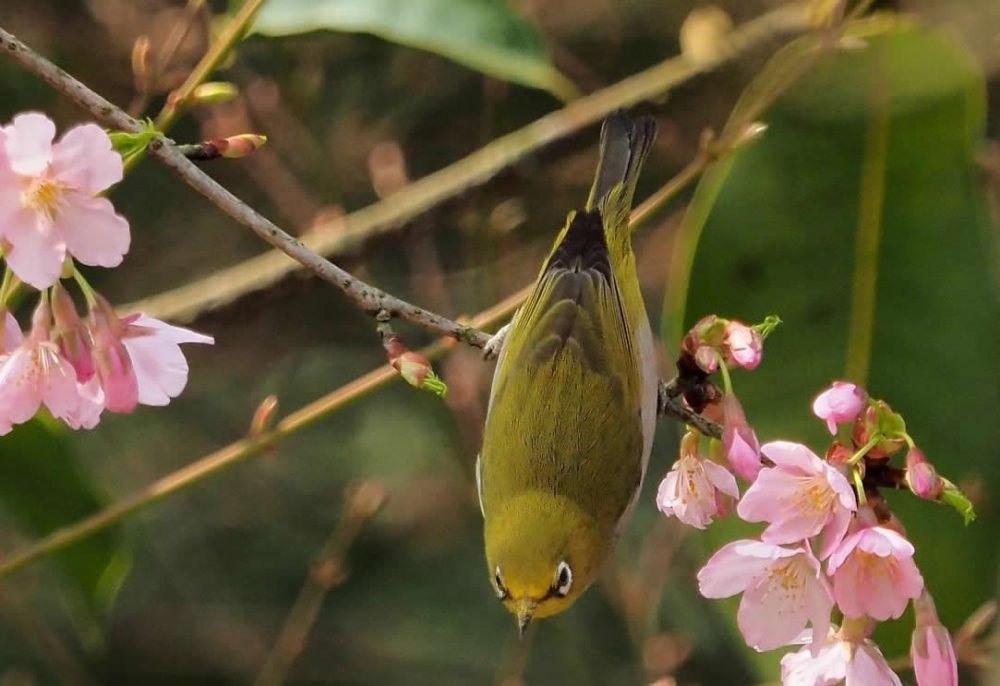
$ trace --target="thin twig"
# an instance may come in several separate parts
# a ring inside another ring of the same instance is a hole
[[[314,252],[298,240],[258,213],[197,167],[169,142],[157,139],[149,147],[149,151],[183,180],[238,222],[249,228],[261,238],[342,291],[362,310],[372,315],[382,310],[438,334],[452,337],[477,347],[482,347],[488,339],[488,335],[397,298],[358,279]],[[0,44],[15,61],[100,118],[126,131],[138,132],[142,129],[139,122],[37,53],[0,27]]]
[[[332,258],[355,249],[369,239],[393,230],[448,199],[486,182],[524,157],[587,126],[595,124],[612,111],[658,96],[700,74],[710,71],[781,33],[803,30],[806,26],[803,12],[796,4],[768,12],[734,30],[727,38],[728,50],[721,51],[715,58],[694,64],[683,57],[673,57],[653,67],[582,98],[482,147],[468,156],[436,172],[414,182],[383,200],[336,220],[335,226],[328,223],[319,224],[302,237],[303,244],[315,252]],[[143,311],[158,317],[183,322],[190,322],[201,313],[230,303],[245,294],[266,289],[300,267],[279,252],[271,251],[214,273],[204,278],[130,304],[132,311]]]
[[[365,482],[353,488],[346,498],[343,515],[322,547],[293,606],[289,612],[283,627],[255,682],[255,686],[279,686],[283,683],[292,665],[304,650],[324,600],[331,589],[345,579],[346,555],[364,526],[377,512],[385,501],[386,493],[384,487],[374,482]]]
[[[385,365],[288,416],[273,429],[236,442],[156,482],[94,515],[62,529],[6,558],[0,566],[0,577],[5,576],[40,558],[58,551],[119,521],[130,514],[194,484],[260,451],[395,378],[392,366]],[[361,282],[320,257],[248,207],[198,169],[170,145],[161,142],[151,151],[193,186],[233,216],[273,244],[278,244],[289,254],[346,292],[364,309],[372,313],[385,310],[439,333],[481,346],[488,337],[476,328],[490,325],[509,317],[530,291],[530,286],[511,296],[473,320],[472,326],[464,326],[410,305]],[[141,131],[139,123],[0,28],[0,45],[14,60],[98,117],[125,131]],[[698,175],[710,159],[703,153],[654,196],[633,212],[633,228]],[[696,426],[708,435],[718,435],[719,429],[676,401],[667,384],[660,412]],[[428,357],[439,355],[449,347],[442,340],[426,350]]]

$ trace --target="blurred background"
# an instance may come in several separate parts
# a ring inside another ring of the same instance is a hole
[[[661,421],[641,504],[603,578],[570,612],[539,624],[524,641],[493,595],[484,564],[473,473],[493,365],[461,345],[435,363],[451,391],[445,401],[396,381],[366,392],[265,452],[210,476],[76,546],[0,580],[0,686],[251,684],[296,684],[655,684],[749,685],[773,682],[780,653],[753,656],[734,629],[735,604],[701,600],[694,575],[710,553],[739,530],[729,521],[700,533],[667,520],[654,508],[655,489],[676,456],[679,425]],[[711,312],[757,322],[772,311],[784,319],[756,372],[735,378],[746,412],[763,437],[807,440],[822,455],[825,429],[808,414],[812,395],[846,371],[859,332],[850,321],[856,233],[865,223],[863,170],[875,154],[884,162],[883,207],[870,346],[864,347],[869,389],[907,417],[910,430],[936,467],[967,490],[981,517],[967,528],[953,511],[900,494],[890,500],[917,546],[917,558],[946,625],[963,633],[963,683],[997,684],[990,603],[996,598],[1000,519],[1000,320],[993,194],[1000,186],[1000,45],[1000,4],[993,0],[901,0],[875,3],[871,10],[917,16],[871,40],[878,50],[848,50],[818,63],[765,115],[766,137],[646,221],[635,240],[646,304],[661,338],[662,374],[669,378],[681,326]],[[338,236],[351,214],[563,106],[562,101],[596,91],[681,53],[682,26],[697,4],[684,0],[384,0],[268,0],[253,31],[212,77],[239,86],[235,100],[190,108],[169,135],[188,143],[251,131],[269,135],[269,144],[246,159],[206,163],[205,169],[248,203],[293,234]],[[327,284],[297,272],[259,290],[170,316],[217,339],[214,347],[191,346],[189,388],[168,407],[106,416],[94,431],[71,434],[38,421],[0,440],[0,558],[245,436],[257,407],[274,394],[284,416],[385,363],[373,323]],[[334,261],[389,292],[451,317],[473,316],[531,282],[566,212],[584,201],[596,161],[597,124],[580,128],[397,226],[342,242]],[[219,0],[3,0],[0,25],[135,116],[156,116],[241,6]],[[115,304],[131,303],[200,280],[264,252],[264,245],[153,161],[146,160],[113,192],[113,201],[131,223],[133,246],[121,269],[88,271],[91,282]],[[727,63],[635,108],[658,118],[661,132],[637,194],[645,199],[696,156],[703,129],[722,130],[742,93],[797,31],[778,28]],[[695,63],[728,48],[726,13],[734,26],[783,8],[778,0],[725,0],[686,27],[684,51]],[[0,122],[25,109],[44,110],[63,127],[89,117],[10,61],[0,61]],[[911,614],[875,635],[906,681]],[[435,18],[430,32],[408,33],[408,9],[419,5]],[[871,121],[889,122],[884,146],[874,154],[865,133]],[[400,323],[396,328],[414,350],[434,339]],[[697,252],[678,255],[676,236],[699,237]],[[135,77],[136,53],[147,73]]]

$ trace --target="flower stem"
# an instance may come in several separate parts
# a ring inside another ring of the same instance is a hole
[[[851,466],[855,465],[876,445],[883,440],[884,436],[880,433],[875,433],[864,446],[863,446],[848,459],[846,463]]]
[[[94,290],[92,287],[79,270],[79,269],[74,266],[73,277],[83,294],[89,308],[93,309],[96,305],[97,301]]]
[[[724,360],[723,356],[716,351],[716,355],[719,362],[719,369],[723,379],[724,391],[726,395],[732,395],[732,386],[730,374]]]

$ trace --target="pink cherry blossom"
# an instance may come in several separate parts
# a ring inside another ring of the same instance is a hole
[[[732,394],[726,394],[722,400],[723,422],[724,427],[722,437],[723,448],[727,459],[734,472],[743,479],[751,482],[755,480],[762,467],[760,456],[760,445],[755,432],[748,423],[739,400]]]
[[[914,547],[904,537],[888,528],[880,526],[865,526],[847,536],[830,556],[827,572],[833,577],[834,598],[846,617],[868,616],[879,621],[897,618],[902,614],[910,600],[918,597],[925,585],[913,559]]]
[[[9,352],[18,346],[23,341],[23,335],[16,320],[9,311],[3,309],[3,326],[0,330],[0,355]]]
[[[76,409],[66,414],[63,419],[72,429],[91,429],[96,426],[105,407],[104,401],[105,399],[104,392],[96,376],[92,376],[86,383],[77,382],[77,390],[79,398],[79,403]]]
[[[104,403],[109,411],[127,413],[133,411],[137,404],[160,406],[166,405],[183,390],[187,382],[188,365],[179,345],[183,343],[214,344],[212,337],[167,324],[139,312],[120,319],[104,297],[95,294],[96,303],[91,310],[89,327],[93,344],[92,354],[105,396]]]
[[[796,543],[823,534],[819,557],[824,560],[843,539],[851,519],[851,513],[856,510],[856,500],[853,490],[845,477],[836,469],[823,461],[804,445],[776,440],[761,447],[761,452],[775,464],[774,468],[763,468],[738,505],[737,512],[742,519],[752,522],[764,521],[770,523],[761,536],[763,541],[780,545]]]
[[[762,358],[763,338],[759,331],[736,320],[731,320],[726,325],[725,329],[724,348],[727,363],[749,370],[753,370],[759,365]]]
[[[759,651],[771,650],[786,645],[802,632],[807,623],[811,623],[818,635],[824,635],[828,630],[833,603],[831,590],[821,570],[819,562],[807,547],[786,548],[753,540],[741,540],[726,545],[714,554],[698,574],[701,594],[709,598],[722,598],[743,593],[737,616],[738,625],[748,645]]]
[[[171,399],[178,396],[186,386],[189,368],[179,344],[187,343],[214,344],[214,338],[188,329],[171,325],[139,313],[129,316],[123,343],[131,358],[139,388],[139,403],[156,407],[167,405]]]
[[[833,686],[842,682],[849,686],[902,686],[900,679],[892,670],[877,645],[867,638],[849,639],[843,636],[844,631],[830,631],[815,656],[807,647],[786,655],[781,659],[781,676],[783,686]],[[795,642],[809,642],[812,637],[805,635]]]
[[[67,254],[86,264],[109,267],[118,266],[129,247],[130,239],[128,222],[116,213],[108,200],[97,195],[122,179],[122,159],[113,149],[108,135],[94,123],[71,128],[54,144],[55,127],[52,121],[40,113],[26,113],[14,117],[12,123],[0,131],[0,147],[4,171],[0,173],[0,236],[8,245],[4,256],[8,265],[19,278],[38,289],[47,288],[58,280]]]
[[[656,500],[658,508],[667,516],[676,516],[680,521],[702,530],[717,516],[722,516],[728,511],[727,500],[740,496],[735,477],[724,467],[699,456],[697,452],[698,435],[690,432],[682,440],[681,455],[660,485]]]
[[[49,340],[50,312],[43,302],[34,314],[32,330],[27,337],[21,339],[16,347],[0,357],[0,434],[9,432],[13,425],[25,422],[32,418],[44,404],[55,418],[66,419],[78,411],[80,403],[76,374],[69,362],[60,353],[57,346]]]
[[[819,394],[815,399],[812,406],[813,413],[818,417],[826,421],[828,429],[832,436],[836,434],[838,424],[855,421],[867,403],[868,396],[865,390],[854,384],[835,380],[830,388]]]
[[[916,627],[912,635],[911,650],[911,658],[918,686],[958,686],[958,670],[957,659],[951,637],[947,629],[940,623],[931,596],[925,590],[914,603],[916,619]]]
[[[123,342],[126,326],[118,317],[109,303],[98,295],[97,305],[91,309],[88,327],[92,343],[91,356],[94,368],[104,394],[104,405],[109,411],[117,413],[131,413],[139,403],[139,385],[130,356]]]

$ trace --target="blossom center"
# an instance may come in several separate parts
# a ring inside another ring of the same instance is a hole
[[[56,180],[47,177],[43,175],[32,180],[24,191],[22,197],[22,206],[27,209],[34,210],[43,214],[52,221],[62,204],[64,194],[70,187]]]
[[[792,497],[783,497],[782,500],[786,500],[789,507],[793,512],[820,514],[829,511],[836,497],[835,493],[826,479],[819,477],[809,477],[801,480]]]
[[[764,598],[771,598],[778,603],[778,614],[783,614],[788,605],[796,606],[800,603],[804,581],[801,565],[798,560],[794,557],[785,561],[775,563],[767,569],[764,581]]]

